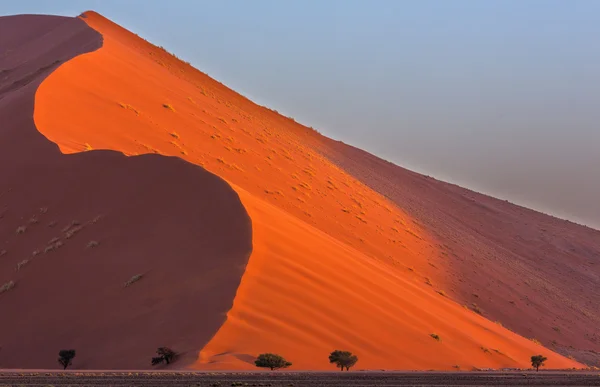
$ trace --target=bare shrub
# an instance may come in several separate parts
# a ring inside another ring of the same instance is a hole
[[[124,287],[128,287],[132,285],[134,283],[140,280],[143,276],[143,274],[137,274],[133,276],[126,282],[125,281]]]
[[[11,281],[8,282],[4,284],[0,287],[0,294],[1,294],[10,290],[15,287],[15,282],[11,280]]]

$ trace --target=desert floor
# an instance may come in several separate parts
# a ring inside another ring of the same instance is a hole
[[[362,372],[281,372],[184,372],[88,371],[84,372],[74,371],[61,372],[51,371],[24,372],[18,371],[2,371],[0,375],[0,386],[74,386],[164,386],[270,386],[274,387],[285,386],[441,386],[484,386],[499,385],[522,386],[600,386],[600,373],[596,372],[521,371],[517,372]]]

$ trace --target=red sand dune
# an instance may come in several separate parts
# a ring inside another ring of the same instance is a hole
[[[290,119],[255,104],[163,51],[91,11],[82,20],[103,36],[102,48],[66,61],[42,83],[36,93],[34,121],[38,130],[66,154],[63,158],[101,154],[108,150],[123,152],[131,160],[154,157],[161,163],[175,158],[138,155],[150,153],[181,158],[191,167],[195,164],[224,179],[236,191],[252,222],[252,252],[227,318],[207,344],[203,319],[212,316],[201,307],[168,327],[178,341],[165,334],[158,336],[138,335],[148,353],[160,337],[165,345],[200,354],[178,365],[201,369],[253,369],[252,359],[260,352],[279,352],[294,363],[295,369],[332,369],[325,357],[335,348],[353,350],[360,358],[358,369],[443,369],[481,367],[527,367],[532,354],[545,353],[551,368],[578,367],[582,365],[555,353],[462,306],[471,289],[485,284],[478,274],[448,258],[447,239],[456,237],[450,215],[439,218],[444,224],[431,224],[439,207],[430,203],[453,198],[451,189],[439,182],[434,195],[418,178],[401,180],[408,172],[328,139]],[[194,223],[157,220],[154,225],[173,229],[162,241],[167,247],[176,233],[185,231],[185,238],[207,237],[202,231],[232,217],[225,212],[234,201],[213,199],[214,210]],[[552,319],[566,311],[559,307],[536,316],[505,313],[501,323],[528,328],[552,325]],[[120,348],[120,340],[111,341],[111,331],[102,327],[94,332],[100,340],[111,342],[97,351],[86,342],[80,350],[96,351],[82,367],[99,367],[112,350]],[[505,278],[504,261],[487,260],[489,278],[513,287],[519,278]],[[237,252],[248,252],[248,230],[240,225],[240,230],[231,229],[228,244]],[[204,195],[188,186],[190,179],[174,176],[166,187],[175,195]],[[120,238],[139,223],[135,218],[128,226],[114,224],[107,239]],[[35,297],[18,296],[21,285],[0,297],[0,306],[10,297],[35,303]],[[507,309],[486,301],[484,315],[494,317]],[[475,230],[461,235],[469,248],[479,236]],[[458,205],[444,209],[447,214],[473,215]],[[187,282],[197,278],[183,266],[176,271]],[[394,189],[409,191],[411,201],[404,203]],[[506,291],[518,295],[532,295],[517,286]],[[239,271],[222,291],[235,289]],[[139,348],[124,348],[126,356],[138,356]],[[131,240],[128,249],[146,242],[141,238]],[[479,292],[495,300],[494,288]],[[177,288],[197,298],[197,290]],[[105,181],[103,187],[120,188],[118,184]],[[159,293],[165,285],[154,284],[151,289]],[[138,305],[130,305],[129,313],[136,313]],[[35,351],[36,343],[30,342],[26,349]],[[131,198],[122,198],[116,193],[123,206]],[[144,186],[145,195],[151,196],[152,189]],[[165,318],[162,314],[154,314],[159,323]],[[433,340],[431,333],[439,334],[441,341]],[[154,208],[156,203],[135,203]],[[406,186],[396,187],[399,181],[408,181]],[[15,310],[16,320],[26,318]],[[41,359],[26,364],[39,366]],[[177,304],[172,310],[184,314]],[[209,294],[219,296],[219,288]],[[431,205],[432,211],[418,206]],[[543,277],[550,284],[554,277]],[[518,259],[513,266],[523,267]],[[468,262],[477,266],[475,257]]]
[[[158,346],[171,345],[181,350],[190,362],[222,324],[229,309],[251,250],[251,231],[250,220],[237,195],[224,181],[201,168],[174,158],[152,155],[128,158],[117,152],[103,151],[64,155],[37,131],[33,123],[34,95],[39,84],[57,66],[76,55],[100,47],[102,37],[79,19],[41,16],[0,17],[0,182],[0,286],[13,280],[15,287],[0,295],[0,368],[56,368],[59,349],[77,348],[78,354],[75,363],[77,368],[148,368],[150,357]],[[144,276],[127,289],[123,284],[138,273]]]
[[[506,327],[527,337],[535,338],[555,350],[591,365],[600,366],[600,245],[600,231],[563,220],[405,170],[356,148],[330,141],[321,150],[343,168],[361,181],[387,197],[412,216],[436,237],[442,250],[440,258],[445,262],[446,289],[458,301],[467,305],[476,303],[486,317],[503,323]]]

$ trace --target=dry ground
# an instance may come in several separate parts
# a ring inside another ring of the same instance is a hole
[[[456,372],[452,373],[438,372],[350,372],[346,373],[330,372],[244,372],[227,373],[223,372],[216,373],[198,372],[98,372],[28,372],[6,371],[0,373],[0,386],[159,386],[263,386],[281,387],[286,386],[448,386],[490,386],[494,385],[513,386],[600,386],[600,372],[558,372],[554,371],[528,372]]]

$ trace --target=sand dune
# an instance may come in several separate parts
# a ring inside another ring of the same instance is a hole
[[[41,16],[0,17],[0,68],[0,182],[0,286],[12,282],[14,287],[0,295],[0,368],[56,368],[58,350],[66,348],[77,348],[76,368],[146,368],[156,348],[165,345],[180,348],[183,360],[194,361],[198,350],[210,339],[225,320],[251,250],[251,231],[250,220],[237,195],[222,179],[180,159],[151,155],[128,158],[117,152],[101,151],[64,155],[35,129],[33,119],[35,91],[44,78],[58,66],[74,56],[101,47],[101,36],[79,19]],[[141,274],[141,279],[125,289],[124,283]]]
[[[446,288],[455,299],[467,305],[476,303],[486,317],[495,321],[500,321],[509,328],[527,337],[534,338],[565,355],[574,356],[587,364],[600,366],[600,288],[597,283],[600,276],[600,231],[569,222],[405,170],[358,149],[331,140],[320,149],[343,168],[380,193],[388,197],[430,231],[439,242],[446,272]]]
[[[330,236],[235,187],[253,221],[253,253],[227,320],[216,336],[203,350],[194,368],[212,368],[223,369],[254,368],[251,362],[257,353],[271,351],[284,354],[299,369],[332,369],[326,360],[331,348],[347,348],[358,354],[362,369],[445,369],[481,367],[525,367],[531,353],[548,351],[434,292],[423,287],[417,275],[407,274],[405,270],[395,270],[338,241]],[[554,367],[574,367],[574,362],[553,354],[549,363]],[[440,342],[431,337],[432,332],[440,336]]]
[[[451,299],[449,264],[436,236],[415,217],[347,172],[323,151],[330,141],[312,130],[257,105],[95,13],[90,12],[82,19],[104,37],[101,49],[77,57],[62,65],[40,87],[36,95],[35,124],[40,132],[67,154],[104,149],[115,150],[131,156],[147,153],[176,156],[225,179],[238,194],[252,221],[252,254],[225,323],[205,347],[199,347],[199,359],[189,365],[194,368],[238,369],[251,367],[250,360],[260,352],[273,351],[287,355],[297,369],[331,369],[326,360],[327,353],[337,347],[350,349],[360,356],[360,368],[451,369],[457,365],[465,369],[476,367],[527,366],[530,354],[541,352],[549,355],[548,367],[562,368],[580,365],[473,313]],[[432,332],[441,336],[441,342],[431,338]]]

